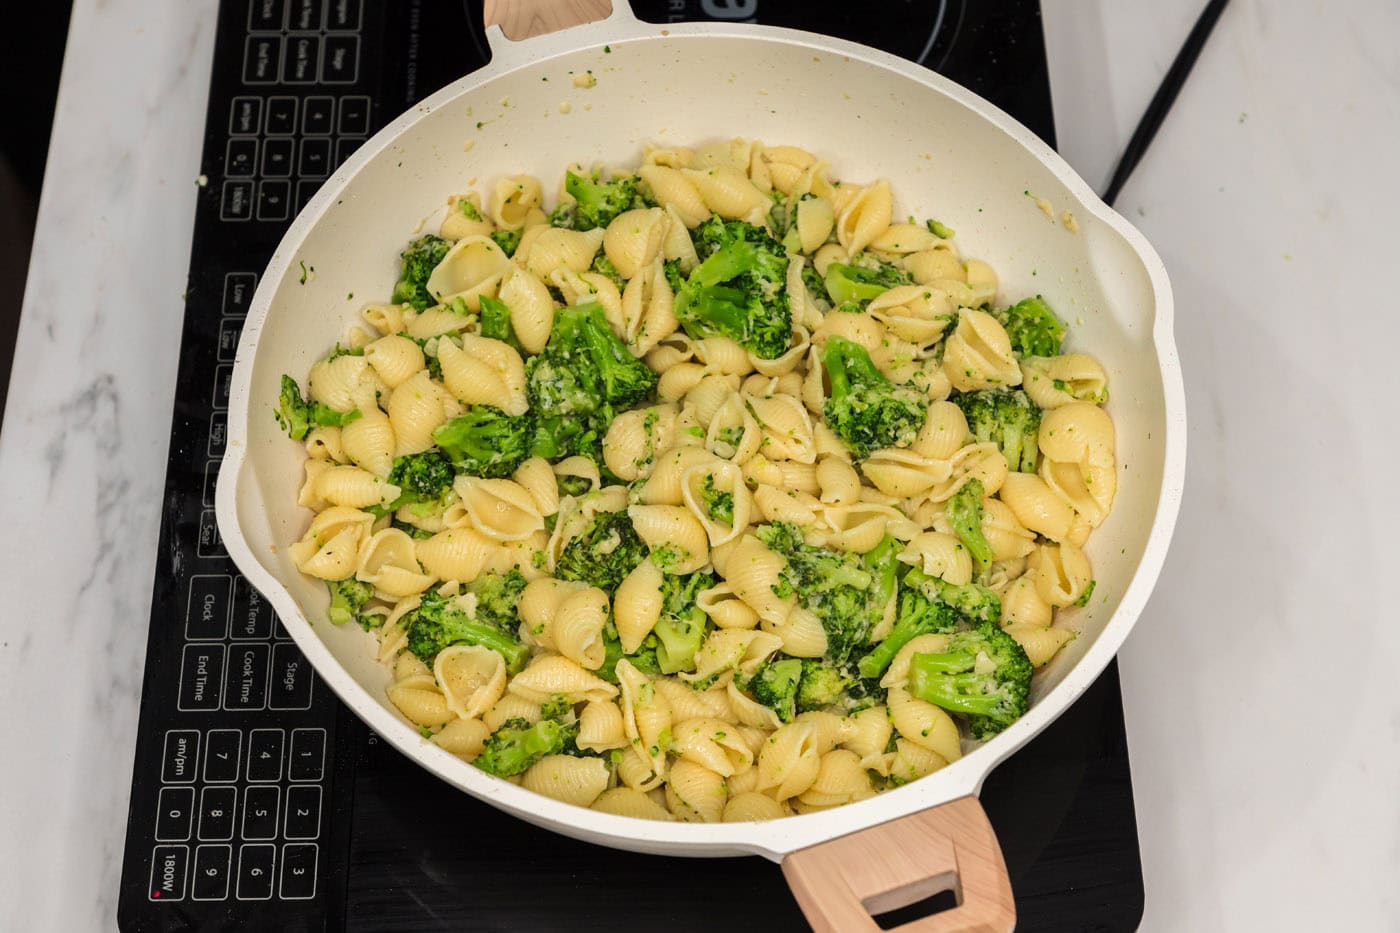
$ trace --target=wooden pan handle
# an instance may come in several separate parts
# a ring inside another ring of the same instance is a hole
[[[916,814],[792,853],[782,863],[783,872],[801,909],[817,933],[882,933],[871,915],[885,913],[952,889],[959,906],[898,926],[890,933],[991,933],[1014,929],[1015,909],[1009,878],[996,836],[977,797],[967,796]]]
[[[612,8],[611,0],[484,0],[484,21],[486,26],[499,25],[507,38],[517,41],[604,19],[610,15]],[[615,0],[622,3],[628,0]]]

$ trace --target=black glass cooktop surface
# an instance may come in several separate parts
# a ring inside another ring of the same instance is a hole
[[[616,852],[545,832],[498,812],[427,775],[379,741],[320,683],[263,599],[237,573],[219,539],[213,512],[214,484],[225,441],[229,380],[235,348],[258,275],[290,220],[339,162],[407,106],[487,61],[478,2],[414,0],[223,0],[220,10],[196,221],[119,908],[122,930],[603,931],[634,923],[666,931],[803,929],[804,922],[775,865],[761,859],[676,859]],[[988,778],[981,797],[1002,844],[1018,902],[1020,930],[1045,931],[1135,929],[1142,912],[1143,890],[1116,664],[1062,717]],[[1053,144],[1054,134],[1039,10],[1036,0],[852,3],[845,0],[635,0],[643,19],[749,21],[803,28],[874,45],[931,67],[988,98]]]

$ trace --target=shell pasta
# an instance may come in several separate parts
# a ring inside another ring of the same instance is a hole
[[[688,148],[648,148],[635,170],[569,167],[550,205],[547,180],[513,174],[477,191],[448,192],[439,231],[415,236],[402,251],[399,277],[301,381],[284,375],[275,417],[306,452],[296,504],[309,519],[286,553],[301,572],[326,584],[328,623],[363,627],[372,653],[393,672],[386,699],[429,741],[489,774],[569,804],[634,818],[699,822],[768,820],[852,803],[942,769],[1025,713],[1034,675],[1071,642],[1096,586],[1086,541],[1110,516],[1119,476],[1105,365],[1076,344],[1043,296],[1003,296],[992,265],[963,255],[951,228],[906,214],[889,179],[837,179],[817,153],[735,139]]]

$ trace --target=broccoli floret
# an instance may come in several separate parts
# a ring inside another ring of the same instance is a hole
[[[576,201],[571,221],[568,225],[575,229],[584,230],[607,226],[621,213],[631,208],[637,195],[638,178],[634,176],[625,176],[606,183],[599,181],[596,173],[584,177],[569,170],[566,174],[565,189]]]
[[[561,579],[579,581],[611,591],[647,556],[648,549],[637,534],[626,511],[598,513],[587,528],[568,542],[556,563],[554,576]]]
[[[930,576],[917,568],[912,568],[902,577],[905,587],[917,588],[925,598],[945,604],[965,620],[974,625],[986,622],[998,622],[1001,614],[1001,602],[996,593],[987,587],[977,583],[962,585],[951,584],[939,578]]]
[[[430,450],[420,453],[396,458],[388,477],[389,483],[400,488],[401,494],[394,507],[412,503],[439,501],[452,486],[455,475],[450,461],[441,452]]]
[[[352,578],[340,581],[329,581],[327,584],[330,596],[330,602],[327,614],[328,619],[332,624],[341,625],[359,617],[359,613],[374,595],[374,587],[370,584]]]
[[[508,256],[513,256],[520,243],[522,236],[522,230],[495,230],[489,236],[502,250]]]
[[[603,634],[605,650],[605,658],[601,667],[594,672],[599,677],[612,683],[617,683],[616,664],[625,657],[638,671],[651,675],[657,675],[661,673],[657,656],[659,645],[655,632],[648,634],[635,653],[628,655],[623,654],[621,643],[613,620],[609,619],[605,624]]]
[[[620,291],[625,288],[625,280],[615,265],[607,256],[605,252],[598,251],[591,266],[591,271],[603,275],[612,281]]]
[[[475,614],[478,620],[490,623],[507,632],[515,631],[519,623],[517,604],[527,582],[519,569],[512,569],[507,574],[483,573],[467,585],[467,591],[477,597]]]
[[[936,236],[943,239],[952,239],[955,235],[955,231],[934,219],[928,219],[926,222],[927,229]]]
[[[480,308],[481,336],[504,342],[523,355],[523,349],[516,338],[511,321],[509,308],[505,303],[487,296],[480,296]]]
[[[286,374],[281,379],[278,405],[274,412],[275,418],[292,440],[303,440],[309,432],[312,425],[327,427],[346,425],[358,419],[362,413],[357,409],[346,412],[339,412],[319,402],[307,402],[302,396],[296,381]]]
[[[534,454],[552,459],[583,452],[598,459],[596,449],[614,414],[636,406],[653,398],[658,377],[646,364],[632,356],[623,342],[613,333],[600,304],[592,302],[558,310],[546,348],[527,363],[527,374],[530,405],[536,416],[536,434],[533,440]]]
[[[441,650],[454,645],[479,645],[495,650],[503,656],[510,672],[516,672],[523,667],[530,649],[512,635],[485,621],[471,616],[455,599],[442,596],[431,590],[420,596],[420,605],[405,616],[403,622],[408,630],[407,646],[410,651],[429,665]]]
[[[927,399],[912,387],[893,383],[876,368],[865,348],[841,337],[833,336],[828,338],[822,358],[831,386],[831,393],[822,407],[827,423],[857,457],[864,458],[877,449],[909,446],[923,425],[927,411]]]
[[[802,674],[802,660],[795,658],[783,658],[767,661],[747,682],[747,689],[755,701],[774,710],[781,722],[790,722],[795,715],[798,689]]]
[[[714,521],[732,524],[734,520],[734,498],[733,493],[719,490],[715,487],[713,474],[707,474],[703,482],[700,492],[700,499],[709,517]]]
[[[811,262],[803,265],[801,273],[802,280],[809,296],[820,310],[826,311],[831,307],[832,302],[823,279]]]
[[[576,202],[569,200],[560,203],[548,216],[547,220],[552,227],[568,229],[573,229],[576,221],[577,206]]]
[[[1041,419],[1041,411],[1022,390],[988,389],[959,394],[951,399],[964,413],[972,435],[978,443],[995,443],[1000,448],[1011,470],[1032,473],[1036,470],[1038,458],[1038,432]]]
[[[842,665],[865,644],[875,621],[875,616],[884,606],[874,606],[871,601],[874,578],[859,556],[852,553],[807,545],[797,527],[784,523],[776,523],[760,527],[757,535],[769,549],[785,558],[787,563],[779,582],[780,596],[795,592],[800,603],[820,620],[827,637],[826,659]]]
[[[897,559],[903,546],[898,540],[887,534],[876,547],[864,555],[863,563],[872,576],[872,584],[869,596],[870,603],[875,611],[882,611],[896,593],[900,573],[905,569],[905,565]]]
[[[791,309],[785,285],[788,257],[781,244],[761,227],[739,221],[725,222],[716,214],[694,231],[695,246],[702,260],[676,292],[674,311],[690,335],[697,338],[715,335],[730,337],[762,359],[774,359],[788,350],[792,338]]]
[[[847,688],[851,686],[854,679],[835,667],[814,659],[802,659],[802,673],[796,698],[798,712],[805,712],[835,705],[842,701]]]
[[[912,280],[907,273],[888,263],[880,262],[869,257],[857,257],[862,264],[831,263],[827,268],[824,280],[825,291],[833,303],[839,305],[853,301],[862,307],[872,299],[897,286],[911,284]]]
[[[859,660],[857,668],[863,678],[878,678],[883,674],[900,650],[912,639],[925,634],[952,632],[958,624],[958,615],[951,607],[936,599],[931,599],[918,589],[906,589],[901,592],[898,613],[895,624],[889,634],[871,651]]]
[[[980,480],[973,478],[966,483],[946,501],[945,512],[958,538],[968,550],[972,558],[975,573],[979,576],[992,561],[993,553],[982,529],[985,489]]]
[[[461,197],[456,202],[456,206],[462,215],[473,221],[482,221],[483,218],[476,206],[467,197]]]
[[[700,591],[716,585],[715,577],[705,573],[696,573],[685,576],[665,576],[663,583],[663,609],[652,633],[656,638],[656,662],[661,673],[668,674],[694,669],[696,653],[701,645],[706,630],[707,616],[695,603],[696,596]]]
[[[1020,357],[1046,357],[1058,355],[1067,329],[1065,324],[1054,313],[1040,295],[1023,300],[1011,306],[990,312],[1006,330],[1014,351]]]
[[[973,630],[951,634],[944,652],[914,654],[910,667],[909,690],[910,694],[964,717],[974,738],[988,738],[1004,729],[1026,712],[1033,669],[1024,649],[995,623],[983,623]]]
[[[477,405],[464,414],[441,425],[432,432],[433,441],[451,461],[456,470],[474,475],[495,478],[507,477],[529,456],[535,428],[529,415],[512,416],[493,406]]]
[[[522,718],[513,718],[505,721],[486,741],[482,753],[472,762],[476,767],[499,778],[521,774],[544,756],[564,753],[570,730],[555,719],[544,718],[533,724]]]
[[[433,271],[453,245],[450,241],[429,233],[410,241],[401,255],[401,271],[399,280],[393,291],[391,300],[395,303],[408,304],[420,311],[436,303],[436,299],[428,292],[427,283]]]

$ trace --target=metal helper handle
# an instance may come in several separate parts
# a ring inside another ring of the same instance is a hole
[[[891,933],[1004,933],[1015,928],[1015,905],[1005,864],[996,836],[977,797],[967,796],[927,810],[795,852],[783,859],[782,870],[797,901],[816,933],[881,933],[872,916],[898,909],[950,889],[957,895],[958,906],[896,927]]]
[[[505,37],[514,42],[609,18],[613,11],[613,3],[608,0],[484,0],[484,22],[486,26],[499,25]],[[628,0],[616,0],[624,7]]]

